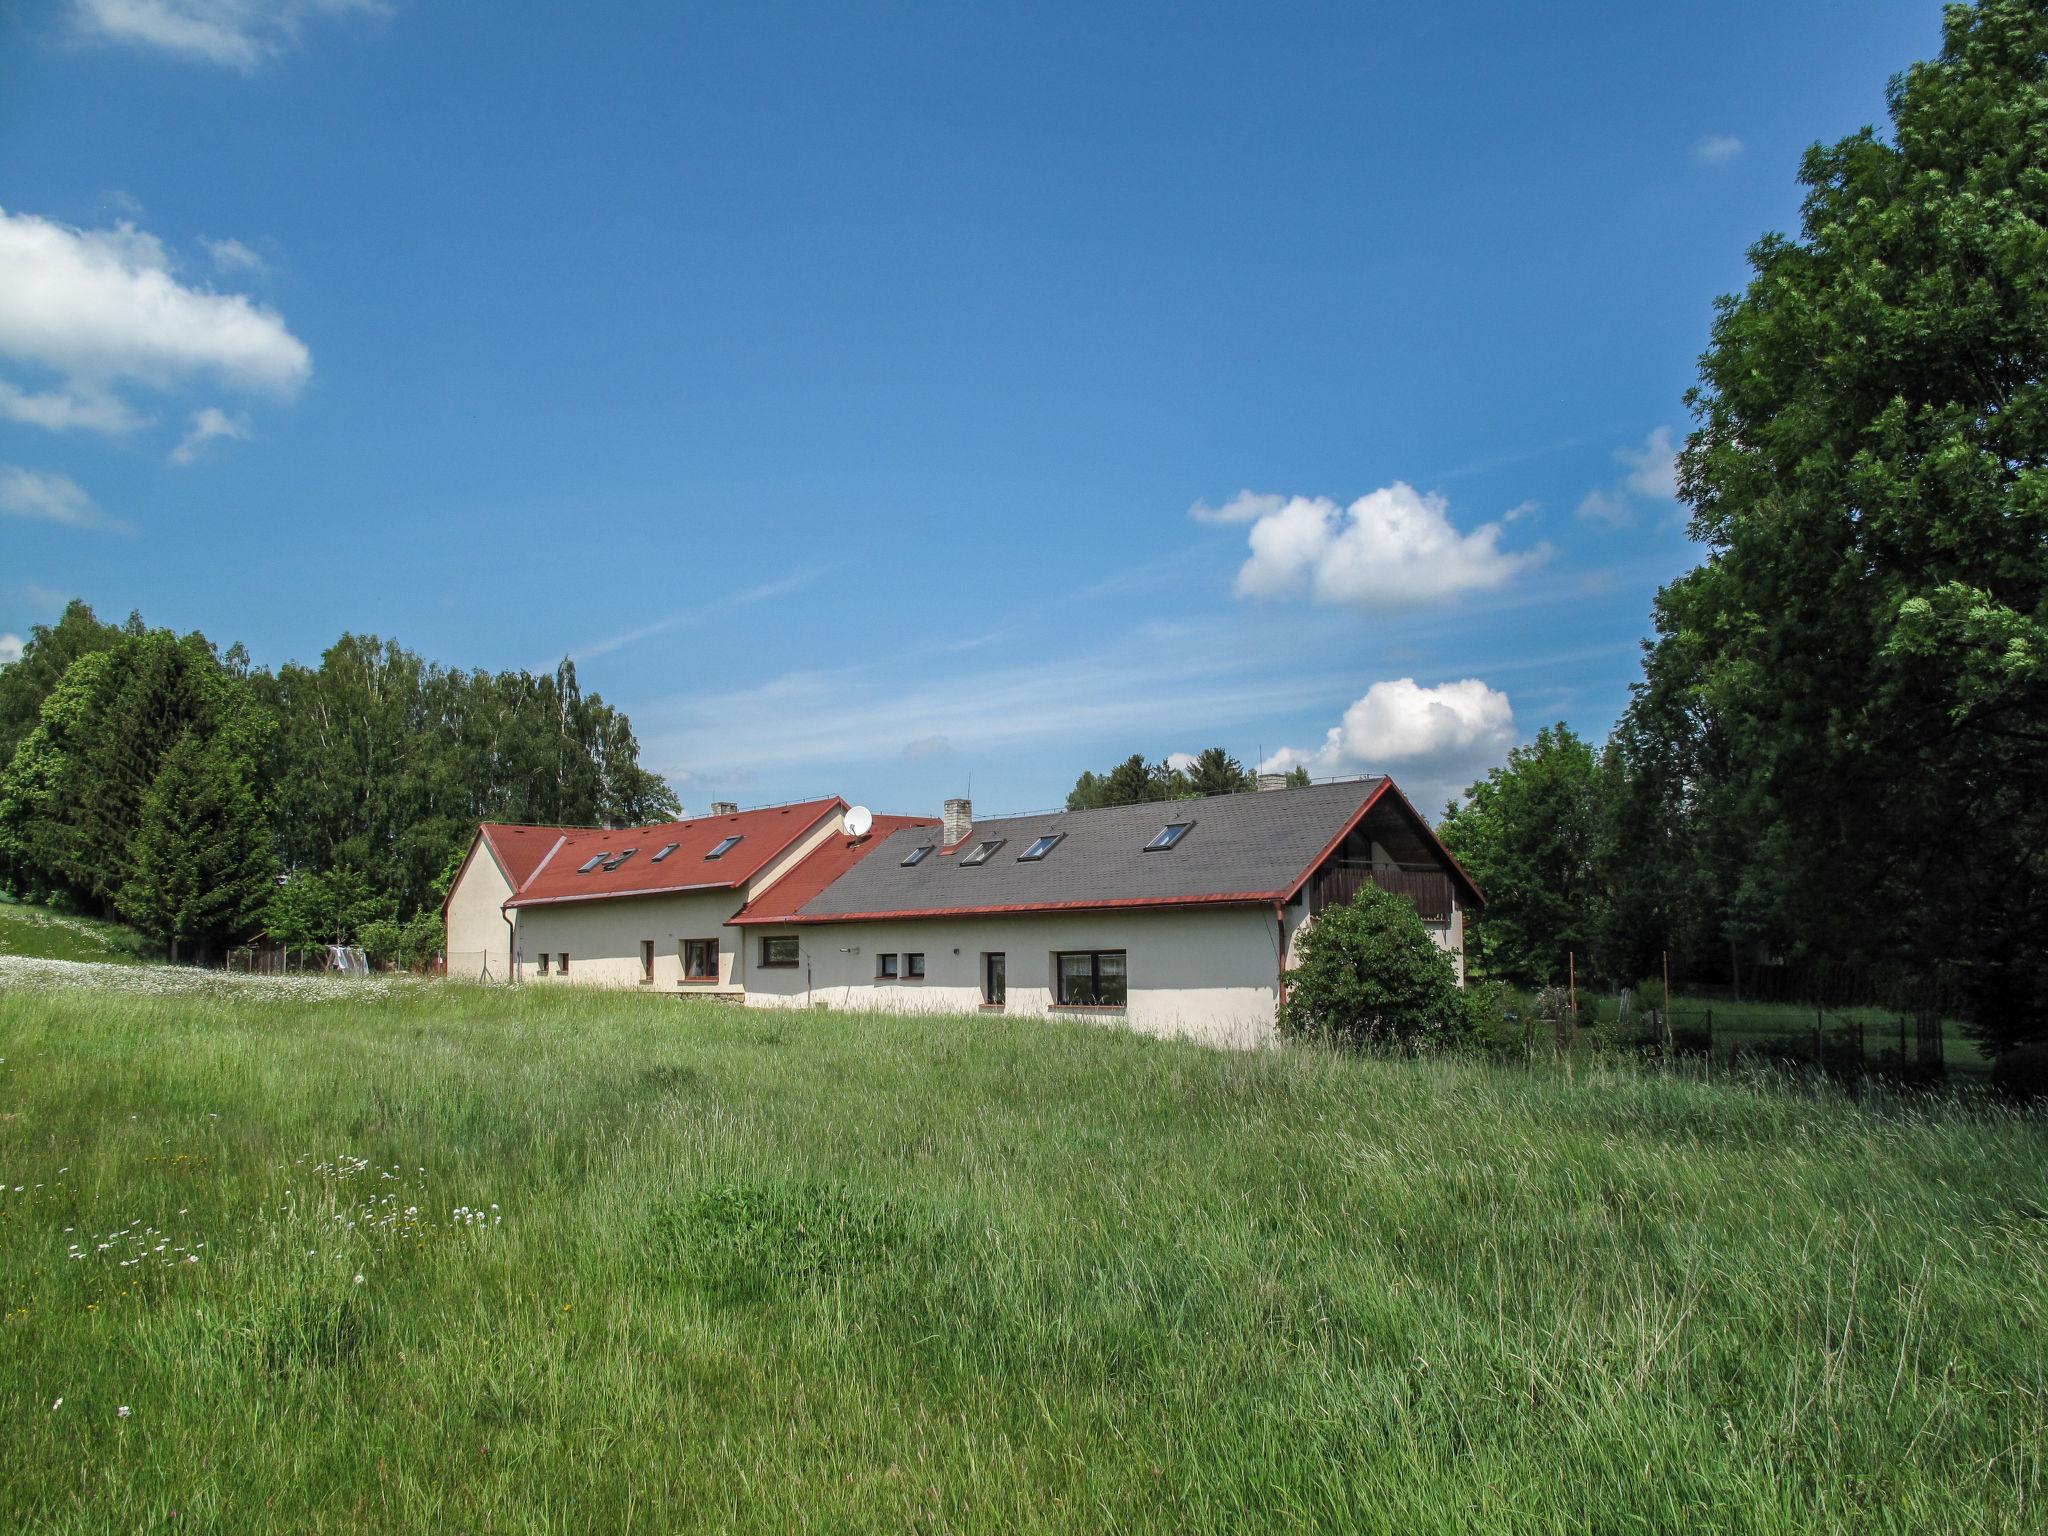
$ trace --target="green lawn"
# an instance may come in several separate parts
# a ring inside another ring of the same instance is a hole
[[[8,1530],[562,1531],[2040,1531],[2048,1434],[2048,1141],[2039,1122],[1990,1109],[1566,1068],[1375,1062],[1304,1050],[1233,1056],[1076,1024],[770,1013],[670,998],[424,983],[239,981],[0,965],[0,1522]]]
[[[45,907],[24,903],[0,891],[0,955],[131,964],[141,963],[156,956],[156,949],[138,933],[122,925],[85,917],[60,914]]]

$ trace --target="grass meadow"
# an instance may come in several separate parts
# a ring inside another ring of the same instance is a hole
[[[678,998],[421,983],[87,988],[48,971],[0,975],[0,1525],[20,1531],[1139,1531],[1946,1532],[2042,1530],[2048,1418],[2048,1142],[2040,1122],[1985,1106],[1561,1067],[1359,1060],[1308,1049],[1232,1055],[1068,1023],[748,1011]]]

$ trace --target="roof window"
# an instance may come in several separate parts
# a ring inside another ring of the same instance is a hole
[[[578,868],[577,873],[582,874],[588,874],[609,857],[609,852],[602,852],[587,860]]]
[[[742,835],[730,835],[721,840],[717,845],[704,856],[707,861],[720,859],[742,840]]]
[[[1144,851],[1164,851],[1172,849],[1179,843],[1194,824],[1192,821],[1168,822],[1144,847]]]
[[[900,867],[914,867],[921,863],[933,850],[934,844],[921,844],[912,849],[900,862]]]
[[[659,863],[675,852],[680,845],[674,841],[663,846],[651,859],[650,863]]]
[[[1043,860],[1063,839],[1065,834],[1061,832],[1041,835],[1023,852],[1018,856],[1018,862],[1029,862]]]
[[[985,863],[1004,845],[1005,839],[995,839],[982,842],[970,853],[959,861],[961,867],[975,867]]]
[[[603,868],[607,873],[616,870],[634,855],[638,851],[637,847],[629,847],[605,862]]]

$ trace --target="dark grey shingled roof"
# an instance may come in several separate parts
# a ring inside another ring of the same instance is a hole
[[[1225,899],[1276,900],[1284,896],[1361,812],[1384,779],[1372,780],[976,822],[969,837],[951,853],[933,852],[913,868],[901,867],[903,857],[921,843],[939,843],[935,827],[899,830],[799,910],[795,922],[870,915],[1057,908]],[[1170,820],[1195,823],[1175,848],[1147,853],[1144,847]],[[1051,831],[1067,834],[1042,862],[1017,860],[1036,838]],[[961,863],[980,843],[999,837],[1005,845],[980,867],[963,867]]]

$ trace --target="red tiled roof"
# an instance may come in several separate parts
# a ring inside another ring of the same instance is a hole
[[[861,838],[829,837],[766,891],[727,921],[733,924],[786,922],[805,904],[865,857],[896,831],[916,827],[939,827],[936,819],[907,816],[876,815],[869,834]]]
[[[515,824],[482,823],[479,831],[515,891],[528,879],[560,837],[581,829],[559,826],[534,826]]]
[[[832,798],[624,830],[566,829],[505,905],[519,907],[603,898],[740,887],[831,813],[846,808],[843,799]],[[630,848],[636,852],[615,870],[599,866],[584,875],[577,871],[597,854],[615,856]],[[704,857],[723,839],[736,836],[742,840],[716,861]],[[654,859],[669,842],[679,845],[664,860]]]

